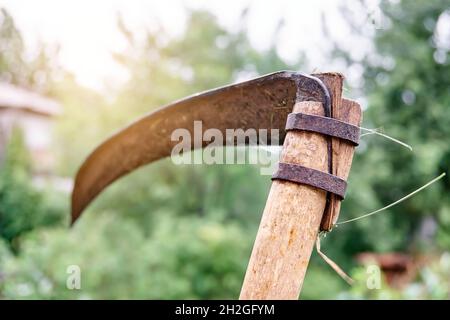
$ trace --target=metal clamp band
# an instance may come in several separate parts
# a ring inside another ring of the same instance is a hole
[[[315,132],[342,139],[350,142],[355,145],[359,144],[360,131],[359,127],[333,118],[301,113],[292,113],[288,115],[286,126],[286,130],[301,130]]]
[[[344,199],[347,185],[346,181],[334,175],[324,172],[295,164],[285,163],[279,163],[278,169],[272,177],[272,180],[278,179],[290,181],[296,183],[309,185],[323,190],[338,195],[342,199]]]

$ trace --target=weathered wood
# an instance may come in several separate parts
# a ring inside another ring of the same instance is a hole
[[[274,180],[272,184],[255,242],[239,299],[297,299],[299,294],[310,257],[318,232],[326,201],[326,192],[310,186],[297,184],[287,181]],[[327,147],[326,138],[319,134],[301,131],[289,131],[286,136],[280,160],[284,162],[298,164],[318,170],[327,171]],[[323,115],[323,108],[321,103],[315,102],[299,102],[294,107],[294,112],[301,112],[316,115]]]
[[[314,75],[323,81],[328,88],[332,99],[331,103],[332,111],[333,118],[339,119],[340,116],[343,112],[341,107],[342,105],[342,96],[343,78],[342,74],[338,73],[320,73]],[[335,195],[330,195],[330,201],[325,210],[322,220],[321,225],[321,229],[328,230],[330,229],[330,224],[333,220],[332,214],[340,213],[336,209],[337,203],[341,203]],[[340,143],[340,140],[336,138],[332,138],[332,146],[333,154],[332,158],[333,162],[333,174],[336,174],[337,166],[338,168],[339,156],[338,147]]]
[[[334,156],[333,161],[333,174],[345,180],[347,180],[350,170],[355,148],[352,144],[344,140],[336,139],[333,143],[333,152]],[[342,99],[341,107],[337,110],[334,111],[334,118],[347,122],[354,125],[360,126],[362,119],[362,114],[360,106],[356,101],[346,99]],[[330,194],[330,201],[324,213],[321,225],[323,229],[330,230],[338,220],[341,205],[341,201],[336,195]]]
[[[274,180],[272,185],[252,252],[239,299],[298,299],[308,264],[319,230],[326,203],[326,192],[306,185],[301,185],[286,181]],[[281,156],[280,161],[298,164],[318,170],[327,172],[327,145],[325,137],[315,133],[296,131],[287,133]],[[361,111],[357,103],[347,100],[342,101],[342,87],[343,77],[339,74],[331,73],[317,75],[327,86],[332,96],[332,109],[336,118],[358,125],[361,117]],[[349,172],[354,148],[342,143],[337,139],[333,139],[333,161],[334,173],[341,177],[347,177]],[[295,105],[293,111],[319,115],[323,115],[323,109],[321,104],[316,102],[300,102]],[[339,209],[340,202],[334,200],[329,205],[329,214]]]

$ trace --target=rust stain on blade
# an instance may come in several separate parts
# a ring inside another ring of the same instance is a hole
[[[225,129],[276,129],[280,130],[280,144],[284,141],[286,119],[296,100],[302,100],[323,101],[324,97],[317,79],[297,72],[282,71],[237,84],[223,87],[192,96],[175,102],[145,116],[112,136],[96,148],[83,163],[76,176],[72,196],[72,204],[71,211],[72,223],[76,221],[82,212],[97,195],[114,181],[139,167],[170,155],[173,148],[179,141],[171,141],[171,135],[174,130],[182,128],[187,129],[193,137],[194,127],[194,121],[202,121],[202,131],[212,128],[218,129],[225,135]],[[270,133],[266,143],[270,144]],[[202,148],[208,144],[203,142]],[[192,139],[192,150],[194,139]]]

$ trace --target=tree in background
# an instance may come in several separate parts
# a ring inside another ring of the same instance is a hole
[[[1,9],[0,16],[1,25],[0,30],[0,42],[2,46],[2,50],[0,50],[0,72],[1,80],[4,81],[16,83],[20,83],[24,82],[24,71],[25,67],[22,60],[24,46],[22,38],[19,31],[17,29],[14,24],[13,19],[5,9]]]
[[[5,150],[6,156],[0,160],[0,238],[7,243],[9,247],[17,253],[19,249],[19,237],[31,230],[44,226],[57,225],[61,222],[63,212],[59,202],[46,201],[49,196],[45,192],[38,190],[32,185],[29,155],[24,144],[23,134],[19,128],[14,128]],[[51,75],[55,74],[56,68],[53,63],[53,59],[42,46],[34,57],[26,58],[25,47],[20,33],[14,23],[13,19],[5,9],[0,9],[0,81],[6,82],[40,91],[45,91],[50,87]]]
[[[14,21],[10,14],[4,8],[0,8],[0,81],[10,83],[27,88],[42,92],[48,92],[51,83],[61,70],[54,59],[58,52],[59,48],[41,44],[34,54],[30,56],[28,51],[26,52],[24,43],[20,32],[15,25]]]
[[[29,156],[24,145],[22,133],[20,129],[14,129],[6,149],[6,156],[0,167],[0,242],[2,238],[16,253],[19,249],[19,245],[18,238],[31,230],[46,226],[52,226],[60,224],[63,218],[61,208],[46,200],[46,194],[35,189],[31,182],[31,174]]]
[[[364,68],[363,81],[363,94],[368,98],[368,107],[364,114],[364,126],[369,127],[383,127],[389,134],[409,143],[413,148],[413,153],[388,141],[379,138],[364,139],[363,151],[358,155],[350,184],[351,188],[359,192],[349,203],[348,213],[353,216],[392,202],[400,198],[439,174],[448,171],[449,146],[445,138],[449,136],[450,109],[450,62],[448,56],[448,39],[441,39],[440,33],[444,32],[442,24],[449,19],[449,1],[404,1],[397,3],[386,1],[380,5],[386,20],[383,27],[377,30],[374,39],[375,51],[370,53],[360,61],[356,61],[338,48],[337,55],[346,57],[349,67],[359,65]],[[348,232],[360,237],[357,248],[377,251],[419,249],[426,227],[423,223],[432,217],[439,231],[448,227],[449,203],[446,194],[448,190],[448,178],[417,196],[379,216],[350,225]],[[438,243],[442,245],[443,235],[439,232]],[[349,22],[353,21],[349,11],[345,11]],[[349,238],[347,243],[351,248],[354,238]],[[390,238],[380,237],[381,234],[389,234]],[[448,249],[448,243],[442,247]],[[355,26],[354,30],[362,30]]]
[[[347,52],[338,46],[334,53],[336,57],[346,59],[349,68],[362,67],[363,73],[361,88],[353,88],[352,92],[367,98],[367,109],[364,113],[364,127],[380,127],[389,134],[413,146],[413,152],[381,138],[364,138],[352,170],[349,196],[344,203],[341,215],[347,218],[355,217],[395,201],[443,172],[449,173],[450,151],[448,140],[450,133],[450,61],[449,57],[450,41],[448,30],[450,19],[450,1],[382,1],[380,7],[383,14],[382,24],[373,35],[362,32],[364,26],[354,24],[352,7],[343,8],[343,12],[354,33],[364,37],[373,37],[374,50],[360,60],[356,60]],[[350,256],[362,251],[386,252],[399,251],[414,255],[425,255],[431,260],[441,252],[450,250],[450,222],[449,181],[448,176],[437,184],[403,203],[379,215],[337,228],[327,239],[330,244],[326,248],[335,256]],[[356,288],[353,297],[380,298],[384,297],[411,298],[448,298],[448,287],[444,290],[448,274],[441,271],[431,272],[432,268],[424,273],[419,273],[418,282],[425,288],[407,289],[403,292],[368,292],[363,283]],[[430,278],[441,279],[443,286],[429,287]],[[448,257],[441,257],[441,264],[446,266]]]

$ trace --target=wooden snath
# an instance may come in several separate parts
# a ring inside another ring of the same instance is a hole
[[[274,180],[272,184],[257,235],[241,291],[240,299],[298,299],[314,245],[321,227],[330,229],[336,221],[340,208],[340,200],[332,193],[327,205],[327,193],[322,190],[306,185],[285,181]],[[289,131],[286,136],[281,155],[280,161],[295,164],[326,172],[328,155],[326,145],[326,138],[321,134],[303,131]],[[341,75],[332,73],[319,75],[328,87],[332,97],[332,106],[334,118],[359,126],[361,119],[361,108],[356,102],[342,98],[342,85],[343,79]],[[346,180],[349,173],[354,151],[354,146],[346,141],[332,138],[333,166],[333,174]],[[320,102],[297,102],[292,111],[309,114],[323,116],[323,108]]]
[[[172,150],[178,142],[171,139],[171,133],[180,128],[194,137],[195,121],[202,121],[202,130],[214,129],[225,135],[228,129],[239,129],[245,132],[250,129],[279,130],[283,147],[280,161],[288,167],[303,167],[303,180],[306,173],[315,171],[314,177],[326,177],[318,188],[304,181],[295,183],[278,175],[274,178],[252,252],[240,295],[240,299],[298,299],[314,244],[320,230],[327,231],[331,230],[339,214],[341,199],[333,190],[323,186],[330,177],[344,185],[349,173],[355,145],[336,133],[325,134],[321,131],[287,130],[285,126],[289,113],[304,113],[308,119],[326,116],[320,123],[337,123],[336,119],[345,123],[343,128],[359,126],[361,119],[361,108],[356,102],[342,98],[343,77],[336,73],[323,73],[312,76],[292,71],[281,71],[244,82],[207,91],[175,102],[145,116],[113,135],[94,150],[85,161],[77,173],[72,194],[72,224],[76,221],[87,206],[111,183],[139,167],[171,155]],[[191,139],[190,150],[207,146],[211,141],[198,142]],[[257,136],[258,143],[273,143]],[[250,142],[238,139],[235,144]]]

